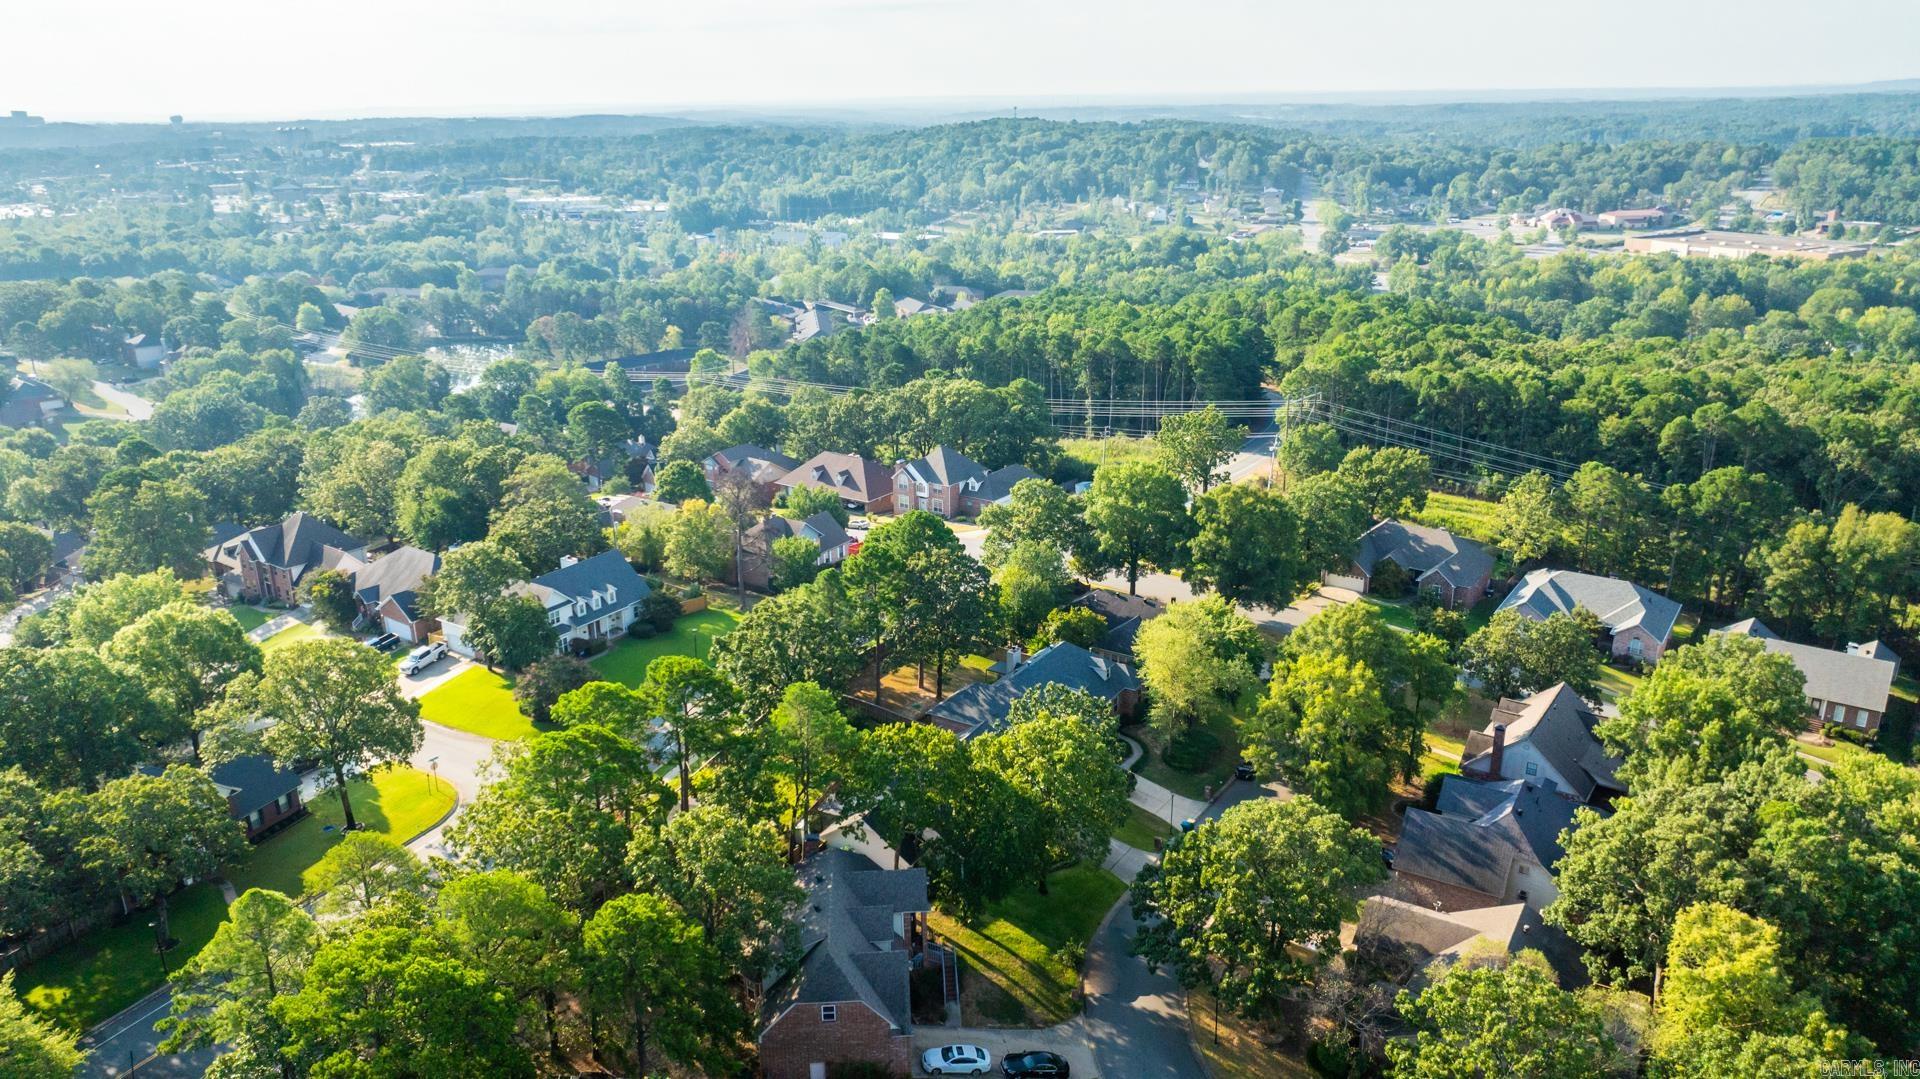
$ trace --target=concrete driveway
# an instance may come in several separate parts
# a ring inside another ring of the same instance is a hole
[[[450,652],[444,657],[418,673],[410,676],[396,670],[396,679],[403,696],[409,699],[416,699],[473,665],[473,662]]]
[[[981,1045],[993,1054],[995,1075],[1006,1053],[1045,1050],[1065,1056],[1076,1079],[1183,1079],[1204,1074],[1192,1050],[1186,1022],[1183,992],[1169,973],[1154,971],[1131,953],[1136,929],[1128,897],[1123,896],[1089,943],[1084,978],[1087,1005],[1079,1016],[1053,1027],[1036,1030],[931,1026],[917,1028],[914,1039],[915,1072],[919,1076],[918,1057],[926,1048],[957,1043]]]

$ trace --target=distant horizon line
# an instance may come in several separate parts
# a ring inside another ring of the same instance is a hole
[[[49,123],[88,126],[166,126],[171,115],[181,115],[187,124],[571,119],[597,116],[662,119],[816,117],[824,115],[863,116],[873,120],[937,113],[993,113],[1093,108],[1123,110],[1318,107],[1347,105],[1393,107],[1457,104],[1530,104],[1712,100],[1920,92],[1920,76],[1853,83],[1790,83],[1747,85],[1705,85],[1436,88],[1420,89],[1292,91],[1250,94],[1184,94],[1149,97],[1124,93],[1058,95],[1054,94],[934,95],[881,99],[818,99],[782,102],[759,100],[679,104],[575,103],[535,106],[498,103],[472,106],[470,112],[443,112],[432,106],[391,105],[297,115],[213,114],[201,119],[176,111],[153,119],[136,119],[130,114],[100,115],[74,120],[28,108],[23,111]]]

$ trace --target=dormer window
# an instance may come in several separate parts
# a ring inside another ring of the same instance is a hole
[[[587,605],[586,600],[582,599],[575,602],[575,613],[578,615],[584,615],[587,610]]]

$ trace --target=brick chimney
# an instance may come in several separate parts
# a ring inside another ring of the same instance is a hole
[[[1488,769],[1491,776],[1498,778],[1501,774],[1506,733],[1506,724],[1498,723],[1493,728],[1491,749],[1488,758]]]

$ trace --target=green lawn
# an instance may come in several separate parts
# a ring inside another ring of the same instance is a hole
[[[1063,1021],[1079,1009],[1074,997],[1080,973],[1061,951],[1068,943],[1083,946],[1127,887],[1121,880],[1105,870],[1085,863],[1050,874],[1046,896],[1029,887],[989,906],[981,918],[968,925],[936,910],[928,920],[937,937],[954,946],[969,971],[979,976],[963,992],[967,1022],[1004,1026],[1045,1026]]]
[[[1217,790],[1231,775],[1240,757],[1235,725],[1230,718],[1216,723],[1211,729],[1218,740],[1218,747],[1206,764],[1196,772],[1178,769],[1165,762],[1159,750],[1150,745],[1132,768],[1139,775],[1184,796],[1199,799],[1206,798],[1206,787],[1211,786]]]
[[[81,1031],[115,1014],[158,987],[163,982],[158,957],[154,952],[150,912],[138,912],[126,924],[104,927],[19,971],[19,988],[28,1004],[51,1019]],[[449,785],[413,768],[391,768],[349,784],[357,819],[369,829],[403,842],[431,827],[454,806],[454,793]],[[252,849],[246,862],[227,875],[237,892],[260,886],[298,896],[303,890],[303,874],[339,839],[342,816],[336,794],[329,792],[313,805],[310,815]],[[170,969],[177,969],[208,942],[226,914],[218,883],[203,881],[175,895],[170,902],[171,933],[180,943],[166,955]]]
[[[1450,757],[1457,761],[1464,753],[1464,741],[1430,729],[1424,733],[1424,740],[1428,749],[1441,758]]]
[[[312,624],[302,622],[290,626],[272,635],[260,643],[263,650],[272,651],[305,640],[315,639],[323,635],[321,631]]]
[[[1831,764],[1846,758],[1873,755],[1875,750],[1836,738],[1831,745],[1825,746],[1815,745],[1795,738],[1792,746],[1800,753]]]
[[[273,616],[259,608],[243,604],[236,603],[225,608],[240,624],[243,630],[251,631],[266,623]]]
[[[426,693],[419,699],[422,719],[502,741],[516,741],[530,736],[538,730],[530,718],[521,712],[511,692],[513,682],[505,676],[475,664]]]
[[[348,783],[348,792],[357,820],[365,829],[404,843],[430,828],[452,809],[456,797],[450,784],[410,767],[386,768]],[[344,818],[336,791],[325,791],[311,803],[309,816],[258,845],[246,865],[228,875],[231,882],[239,893],[256,886],[298,896],[305,891],[305,874],[341,837]]]
[[[713,640],[729,632],[739,621],[741,616],[737,611],[711,608],[680,618],[670,632],[650,638],[624,638],[604,653],[590,661],[607,679],[635,687],[644,680],[646,668],[656,658],[666,655],[687,655],[706,660],[711,656]]]
[[[138,911],[124,924],[103,927],[18,971],[16,988],[30,1007],[70,1030],[83,1031],[131,1005],[163,982],[159,956],[155,953],[151,912]],[[179,943],[165,956],[169,969],[176,969],[206,945],[225,916],[225,905],[217,883],[202,882],[173,895],[169,902],[171,934]]]
[[[1418,625],[1411,601],[1401,599],[1387,599],[1371,594],[1361,596],[1362,601],[1373,605],[1388,624],[1409,632],[1418,631]],[[1464,613],[1464,630],[1470,634],[1486,626],[1499,602],[1499,597],[1489,596]]]
[[[1637,688],[1644,680],[1642,676],[1626,672],[1604,664],[1600,668],[1598,685],[1602,695],[1614,700],[1622,698]]]
[[[1143,851],[1153,851],[1155,839],[1164,840],[1173,830],[1165,820],[1135,804],[1129,803],[1129,814],[1127,820],[1112,834],[1120,841]]]

